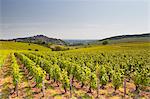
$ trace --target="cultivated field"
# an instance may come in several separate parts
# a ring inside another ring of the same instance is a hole
[[[93,98],[106,99],[112,98],[117,99],[124,98],[128,99],[135,98],[139,98],[150,99],[150,42],[137,43],[124,43],[108,45],[94,46],[96,45],[86,48],[81,48],[65,51],[52,51],[45,47],[34,44],[23,43],[13,42],[1,42],[0,49],[0,94],[0,98],[4,99],[9,98],[23,99],[21,98],[30,99],[37,99],[41,98],[46,99],[64,99],[68,98],[79,99],[89,99]]]

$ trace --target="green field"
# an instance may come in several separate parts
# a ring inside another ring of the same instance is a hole
[[[35,51],[37,49],[39,51],[50,51],[50,49],[46,47],[41,46],[36,44],[30,43],[14,42],[15,41],[13,41],[0,41],[0,50],[17,50],[15,51],[22,50],[28,50]]]
[[[123,43],[107,45],[98,45],[86,46],[86,48],[81,48],[64,51],[52,51],[45,47],[34,44],[23,43],[19,42],[0,42],[1,46],[0,47],[1,56],[0,61],[1,66],[0,73],[0,85],[4,87],[0,87],[0,93],[2,93],[2,98],[7,98],[8,94],[10,98],[29,98],[33,99],[42,98],[67,99],[72,97],[74,99],[82,98],[83,99],[92,99],[99,98],[105,99],[112,98],[116,99],[125,98],[129,99],[132,98],[140,98],[149,99],[150,97],[150,42],[145,42]],[[31,48],[31,51],[27,50]],[[35,51],[36,48],[39,51]]]
[[[83,52],[86,51],[99,51],[97,50],[102,51],[106,51],[117,50],[115,51],[124,50],[131,50],[146,49],[150,49],[150,42],[135,42],[131,43],[122,43],[107,45],[95,45],[87,46],[83,47],[85,48],[81,47],[77,49],[74,48],[74,50],[68,50],[69,52],[72,51],[70,52],[76,51],[80,51],[78,52],[83,51]]]

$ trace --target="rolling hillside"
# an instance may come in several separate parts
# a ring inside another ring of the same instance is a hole
[[[42,35],[38,35],[30,37],[19,38],[4,40],[0,40],[1,41],[11,41],[22,42],[33,43],[43,45],[53,44],[60,45],[65,45],[66,44],[65,41],[61,40],[62,39],[50,38],[49,37]]]
[[[92,42],[89,43],[91,44],[103,44],[104,41],[107,41],[109,45],[110,44],[122,43],[135,42],[150,42],[150,33],[146,33],[148,34],[142,34],[128,35],[115,36],[113,37],[103,39],[94,41]]]
[[[48,51],[52,50],[46,47],[35,44],[29,43],[18,42],[10,41],[0,41],[0,50],[25,50],[38,51]]]

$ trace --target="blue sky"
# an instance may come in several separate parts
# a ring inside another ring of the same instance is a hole
[[[150,0],[0,0],[1,9],[0,18],[0,28],[1,26],[0,34],[0,38],[13,38],[20,37],[31,36],[39,34],[43,34],[47,36],[52,37],[63,39],[101,39],[107,37],[118,35],[131,34],[137,34],[146,33],[150,32]]]

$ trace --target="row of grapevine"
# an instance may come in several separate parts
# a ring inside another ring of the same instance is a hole
[[[16,91],[18,97],[18,86],[21,80],[22,76],[22,74],[20,72],[19,65],[17,63],[16,56],[15,58],[14,53],[11,53],[11,60],[12,64],[11,65],[12,73],[13,83],[15,87],[14,89],[14,93]]]
[[[65,88],[70,86],[70,90],[72,86],[74,81],[76,81],[80,83],[82,88],[84,86],[89,86],[89,91],[87,92],[91,92],[91,89],[97,89],[97,96],[99,96],[100,85],[102,89],[103,88],[110,82],[111,82],[113,86],[115,92],[123,83],[124,89],[124,96],[126,93],[126,81],[134,82],[134,83],[138,92],[140,88],[144,86],[149,86],[150,84],[150,75],[149,70],[150,72],[149,61],[148,62],[149,55],[147,55],[145,50],[134,53],[132,51],[128,51],[124,52],[125,51],[107,52],[98,52],[100,51],[94,52],[83,52],[79,54],[75,52],[60,52],[48,54],[31,52],[32,53],[24,53],[24,54],[36,63],[44,70],[49,74],[51,78],[57,82],[59,82],[63,83],[63,87],[65,84]],[[65,80],[61,79],[62,76]],[[70,79],[70,84],[69,82]]]
[[[65,73],[64,68],[67,71],[66,76],[67,76],[68,74],[69,78],[68,80],[68,76],[67,79],[65,81],[66,82],[68,82],[68,83],[66,83],[65,87],[64,88],[66,93],[66,86],[67,88],[69,85],[69,81],[70,78],[70,88],[72,87],[74,78],[80,82],[82,83],[81,87],[86,86],[84,85],[89,86],[89,92],[91,92],[91,89],[96,89],[97,87],[97,82],[98,84],[97,79],[98,79],[96,73],[91,71],[91,69],[85,66],[83,67],[77,64],[72,63],[68,61],[62,60],[60,61],[59,59],[58,62],[57,61],[58,65],[54,64],[50,64],[51,62],[49,61],[49,64],[46,64],[44,63],[48,63],[48,61],[46,62],[46,60],[36,56],[32,54],[24,54],[26,55],[31,59],[38,63],[43,63],[38,65],[44,66],[43,68],[48,67],[52,69],[53,69],[54,73],[55,73],[54,76],[56,78],[57,78],[61,77],[57,75],[59,74],[60,76],[60,73],[64,73],[63,74]],[[100,74],[101,75],[103,76],[101,76],[99,76],[100,82],[103,86],[108,80],[104,78],[107,76],[106,73],[105,72],[104,75],[104,76],[102,75],[103,74],[103,73]],[[63,72],[60,72],[60,69],[56,69],[55,71],[55,68],[59,68],[60,67],[62,70],[63,68]],[[104,72],[106,71],[104,71],[100,69],[102,71],[97,71],[100,72]],[[63,83],[64,81],[63,81],[62,81],[63,85],[63,87],[65,83]],[[53,73],[49,74],[52,75],[52,74]],[[47,68],[45,69],[48,70]],[[59,67],[57,66],[59,65]],[[57,80],[59,79],[55,79]]]
[[[45,70],[49,77],[49,81],[51,79],[52,80],[53,79],[57,84],[61,82],[65,91],[66,93],[66,91],[69,87],[69,80],[68,73],[64,70],[66,69],[62,69],[62,71],[59,66],[57,64],[53,64],[51,61],[47,61],[47,60],[40,57],[37,57],[36,55],[24,53],[26,56],[32,60],[37,64],[44,70]]]
[[[45,80],[46,72],[38,65],[34,63],[34,62],[24,55],[19,53],[15,53],[15,54],[21,61],[25,66],[23,67],[28,70],[28,72],[32,75],[35,80],[37,86],[41,88],[42,88],[43,95],[44,97],[45,91],[44,93],[45,87],[44,82]]]

